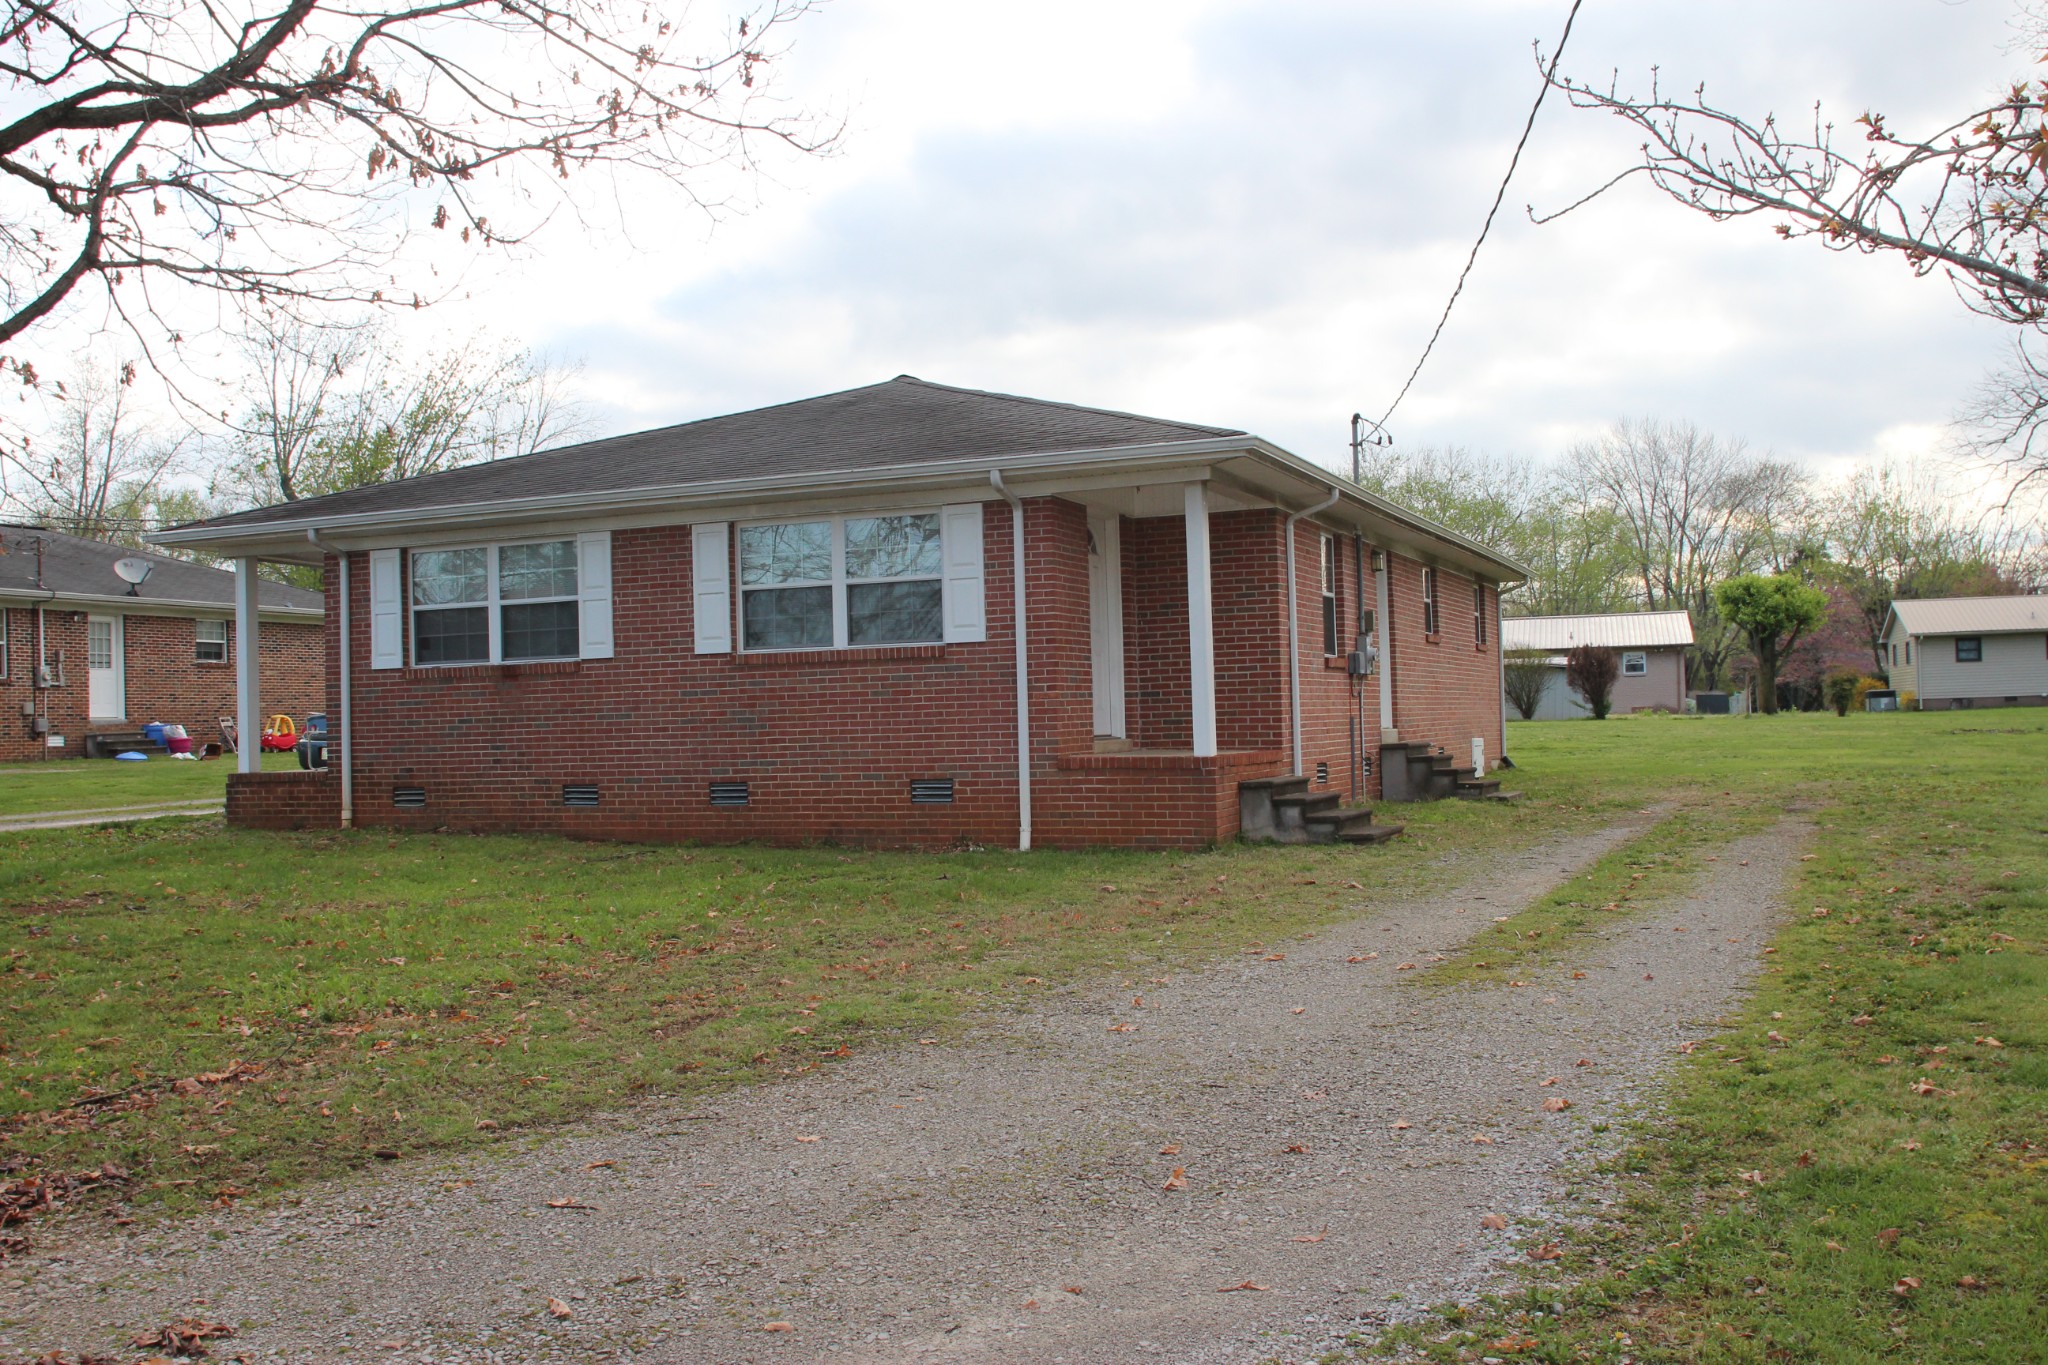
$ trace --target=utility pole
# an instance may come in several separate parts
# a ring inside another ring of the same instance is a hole
[[[1356,485],[1362,485],[1363,453],[1366,446],[1385,448],[1391,444],[1391,438],[1380,423],[1370,421],[1357,412],[1351,416],[1351,438],[1350,445],[1352,465],[1351,480]],[[1372,433],[1366,433],[1369,426]]]

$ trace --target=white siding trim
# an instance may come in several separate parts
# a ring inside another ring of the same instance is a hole
[[[985,577],[983,546],[983,509],[980,503],[948,505],[942,509],[943,581],[943,640],[948,643],[985,641],[986,637]]]
[[[692,527],[692,566],[694,617],[694,649],[697,654],[719,654],[732,652],[733,646],[730,546],[730,522],[703,523]]]
[[[611,554],[611,534],[607,530],[577,535],[578,566],[580,657],[584,659],[612,658],[614,651]]]
[[[371,551],[369,555],[370,585],[371,669],[393,669],[404,665],[403,604],[401,590],[401,549]]]

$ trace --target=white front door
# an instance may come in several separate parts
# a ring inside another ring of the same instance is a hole
[[[1120,517],[1114,513],[1091,513],[1089,525],[1089,567],[1091,646],[1093,685],[1093,729],[1096,736],[1118,738],[1126,737],[1123,610],[1121,576]]]
[[[123,620],[117,616],[93,616],[88,618],[89,712],[92,720],[125,720],[125,663],[123,651]]]

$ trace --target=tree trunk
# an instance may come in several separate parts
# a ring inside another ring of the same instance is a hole
[[[1779,660],[1775,649],[1759,647],[1757,651],[1758,665],[1759,707],[1763,714],[1774,715],[1779,711],[1776,689]]]

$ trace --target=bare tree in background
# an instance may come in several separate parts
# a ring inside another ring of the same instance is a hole
[[[765,70],[782,30],[810,8],[809,0],[769,0],[729,28],[678,3],[648,7],[628,0],[449,0],[413,7],[312,0],[196,5],[176,0],[97,5],[80,0],[10,0],[0,31],[0,81],[10,93],[11,121],[0,128],[0,343],[14,372],[33,383],[34,363],[19,348],[23,335],[90,290],[147,345],[168,332],[172,285],[315,317],[329,307],[423,301],[399,276],[422,229],[438,229],[475,247],[519,239],[548,213],[551,186],[573,205],[578,175],[594,169],[638,171],[696,201],[709,167],[750,164],[761,142],[813,152],[831,140],[766,98]]]
[[[141,545],[144,532],[155,528],[166,499],[176,499],[164,482],[183,467],[191,443],[189,433],[176,437],[165,436],[137,416],[129,369],[117,374],[88,369],[62,390],[51,428],[41,444],[0,445],[0,504],[18,516],[70,534],[128,545]]]
[[[1966,306],[2015,328],[2015,363],[1990,383],[1972,413],[1977,452],[2000,469],[2013,494],[2048,478],[2048,371],[2037,352],[2048,317],[2048,81],[2019,80],[1939,127],[1908,133],[1894,129],[1882,112],[1865,111],[1845,139],[1818,108],[1793,124],[1723,109],[1707,101],[1704,84],[1683,95],[1667,93],[1654,72],[1646,93],[1625,93],[1616,80],[1603,90],[1563,75],[1549,78],[1574,106],[1617,116],[1642,135],[1642,159],[1585,198],[1537,222],[1561,216],[1624,180],[1642,175],[1678,203],[1718,221],[1761,216],[1785,239],[1812,238],[1828,249],[1887,256],[1921,275],[1942,274]],[[2048,25],[2039,6],[2026,5],[2024,44],[2035,57],[2048,45]]]
[[[275,315],[250,335],[247,346],[253,403],[236,419],[215,489],[237,503],[263,505],[432,473],[483,460],[524,454],[577,437],[588,427],[586,411],[565,388],[571,372],[527,352],[498,350],[475,338],[417,362],[393,353],[387,336],[371,321],[318,329]]]
[[[1623,421],[1597,440],[1572,447],[1563,474],[1590,502],[1605,505],[1619,517],[1644,607],[1654,610],[1685,610],[1691,615],[1695,635],[1693,676],[1703,682],[1720,679],[1739,641],[1720,617],[1713,585],[1734,574],[1760,568],[1778,569],[1794,560],[1802,548],[1798,532],[1804,522],[1806,483],[1796,467],[1752,453],[1742,441],[1719,438],[1689,423]]]

